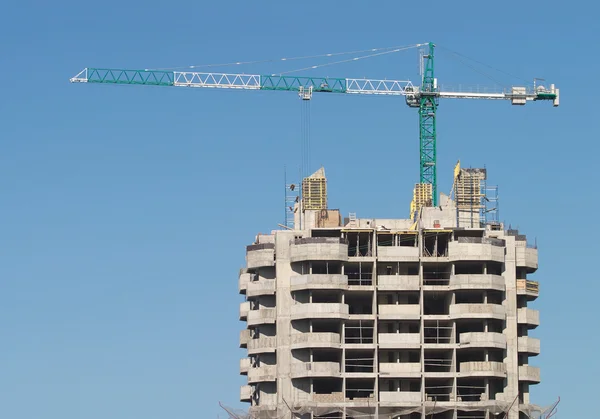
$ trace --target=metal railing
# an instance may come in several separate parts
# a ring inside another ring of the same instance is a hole
[[[351,273],[345,272],[345,273],[348,278],[348,285],[354,285],[369,286],[373,285],[373,275],[371,272],[365,273],[349,272]]]

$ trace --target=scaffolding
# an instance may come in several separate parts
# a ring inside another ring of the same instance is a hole
[[[484,225],[500,226],[499,215],[499,208],[498,185],[491,186],[484,182],[483,190],[484,200],[484,208],[482,209],[481,218]]]
[[[461,168],[459,161],[454,170],[454,182],[453,191],[458,214],[458,218],[457,223],[459,227],[463,227],[480,228],[484,219],[482,216],[485,212],[486,183],[487,173],[486,168]]]
[[[310,176],[303,179],[302,184],[302,206],[303,210],[322,210],[327,209],[327,199],[326,180],[324,168],[322,167]]]

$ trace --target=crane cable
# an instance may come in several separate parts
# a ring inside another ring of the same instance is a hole
[[[281,62],[316,58],[331,57],[369,52],[387,51],[386,53],[396,52],[408,49],[419,47],[426,44],[417,44],[413,45],[375,48],[360,50],[313,55],[293,57],[285,57],[274,59],[270,59],[250,61],[240,61],[216,64],[203,64],[183,66],[144,69],[148,71],[160,70],[158,71],[189,69],[203,68],[222,67],[242,65],[260,64],[264,63]],[[350,59],[328,64],[329,65],[337,64],[343,62],[348,62],[383,54],[379,53]],[[310,68],[317,68],[315,67],[307,67]],[[301,71],[299,70],[291,70],[294,71]]]
[[[476,72],[488,78],[496,83],[501,86],[507,87],[504,83],[500,82],[490,75],[482,71],[477,69],[473,66],[467,63],[459,57],[466,59],[495,71],[502,73],[510,77],[529,83],[529,81],[523,78],[487,64],[445,47],[437,45],[438,48],[443,50],[451,54],[451,57],[455,59],[471,69]]]
[[[300,149],[301,157],[301,182],[305,177],[310,176],[310,104],[311,100],[302,99],[301,102],[301,151]]]
[[[310,66],[278,73],[272,74],[273,76],[287,74],[295,72],[302,71],[324,67],[339,64],[357,61],[363,59],[370,58],[378,56],[402,51],[422,46],[423,44],[417,44],[413,45],[394,49],[391,50],[377,53],[361,56],[355,57],[348,59],[317,65]]]

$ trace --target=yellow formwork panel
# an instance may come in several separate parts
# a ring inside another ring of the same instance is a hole
[[[414,219],[415,213],[420,210],[424,206],[430,206],[432,202],[432,184],[419,183],[414,186],[413,192],[413,199],[411,202],[410,209],[411,219]]]
[[[477,210],[483,207],[482,199],[484,196],[482,189],[482,185],[486,175],[484,171],[470,171],[466,169],[459,169],[459,175],[455,176],[454,195],[456,204],[459,209]]]
[[[302,180],[302,190],[303,210],[318,210],[327,209],[327,200],[326,177],[316,176],[318,172]]]

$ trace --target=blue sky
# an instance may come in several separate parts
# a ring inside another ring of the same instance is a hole
[[[0,91],[0,254],[0,417],[16,419],[134,419],[225,417],[217,402],[239,406],[239,337],[237,271],[244,262],[244,248],[258,232],[268,232],[283,220],[283,166],[299,167],[300,103],[294,93],[240,92],[68,84],[68,79],[85,67],[149,68],[259,60],[357,50],[432,41],[439,45],[435,70],[441,84],[494,84],[491,80],[456,61],[442,46],[527,80],[540,76],[560,87],[563,101],[557,110],[548,103],[530,103],[523,108],[493,101],[443,101],[438,114],[439,190],[449,191],[453,164],[460,158],[464,165],[487,166],[491,182],[500,185],[501,219],[519,228],[540,245],[540,268],[534,277],[541,283],[541,296],[534,306],[541,310],[542,326],[531,334],[542,339],[542,354],[531,362],[542,368],[542,383],[531,392],[536,402],[545,406],[561,395],[561,413],[574,418],[590,413],[585,401],[596,397],[598,330],[593,312],[600,289],[591,261],[597,260],[597,157],[599,149],[593,130],[595,98],[589,94],[598,70],[596,3],[501,2],[433,2],[429,4],[390,2],[174,2],[105,0],[98,3],[21,1],[3,5],[0,21],[0,73],[3,81]],[[321,95],[311,102],[312,166],[326,165],[331,205],[363,217],[405,217],[418,170],[417,113],[400,99]],[[315,75],[419,80],[415,50],[308,72]],[[223,68],[227,71],[272,73],[320,63],[308,62]],[[520,82],[488,67],[476,67],[508,85]]]

